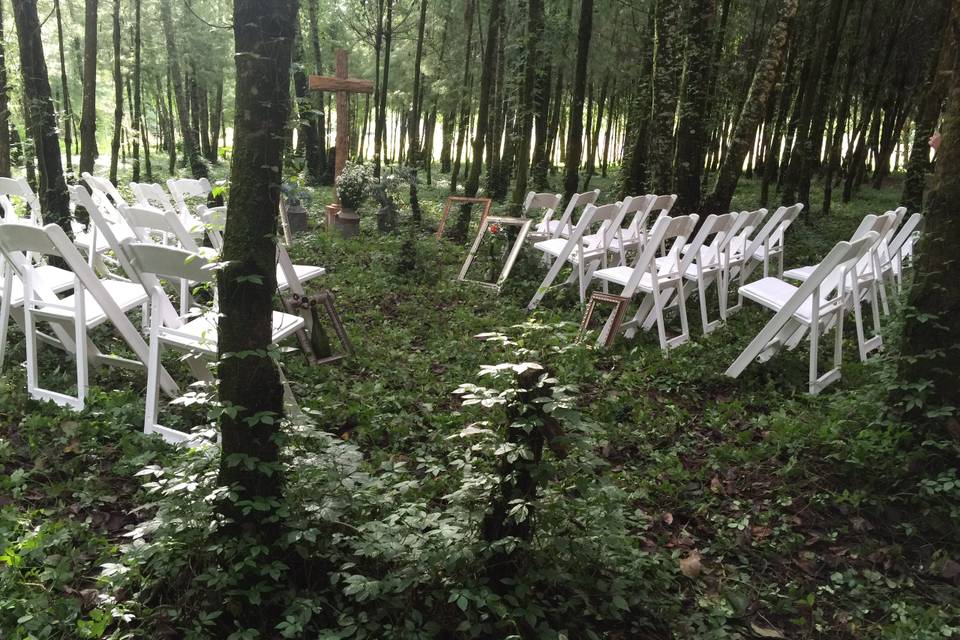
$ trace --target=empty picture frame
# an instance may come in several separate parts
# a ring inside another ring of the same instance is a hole
[[[457,281],[469,282],[493,289],[498,293],[511,271],[533,223],[533,219],[511,217],[485,216],[465,261],[458,276]],[[494,282],[468,278],[468,273],[476,258],[480,247],[486,236],[492,243],[498,234],[503,234],[506,244],[506,249],[502,256],[495,256],[503,260],[502,264],[498,270],[498,276]],[[507,229],[512,227],[519,230],[511,245]]]
[[[577,343],[582,341],[590,329],[590,324],[595,310],[598,304],[612,304],[614,307],[610,315],[604,323],[597,340],[597,345],[603,348],[609,347],[613,342],[620,328],[630,300],[625,297],[599,292],[593,292],[590,298],[582,320],[577,338]]]
[[[480,220],[480,228],[482,228],[489,214],[492,202],[489,198],[449,196],[446,201],[435,237],[439,241],[442,237],[451,207],[454,203],[469,204],[483,204],[483,211]]]

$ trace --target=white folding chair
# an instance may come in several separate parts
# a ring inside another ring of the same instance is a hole
[[[726,320],[728,291],[726,285],[731,251],[730,247],[731,231],[734,227],[739,213],[732,212],[727,214],[719,215],[711,214],[702,223],[693,241],[683,249],[684,260],[680,267],[685,280],[685,294],[689,296],[695,285],[698,292],[703,334],[709,333]],[[710,320],[707,305],[707,294],[712,283],[717,283],[719,319]]]
[[[552,237],[551,230],[558,228],[559,222],[553,221],[552,219],[561,200],[561,194],[539,193],[529,191],[523,204],[522,217],[530,217],[538,211],[542,212],[541,218],[534,229],[527,234],[527,240],[536,241]]]
[[[644,295],[633,319],[623,324],[627,338],[632,337],[638,328],[649,319],[651,325],[656,321],[661,349],[666,353],[689,340],[689,330],[686,313],[681,252],[696,225],[699,215],[692,215],[673,217],[665,216],[658,218],[649,232],[640,254],[633,266],[622,265],[598,270],[593,274],[596,279],[622,286],[621,297],[632,298],[639,292]],[[672,338],[667,339],[664,311],[672,302],[678,307],[681,321],[681,334]],[[658,258],[657,253],[672,239],[671,248]]]
[[[109,179],[92,175],[88,172],[84,172],[80,175],[91,191],[98,191],[108,198],[112,203],[114,207],[129,204],[116,187]]]
[[[848,295],[847,306],[853,308],[860,355],[861,360],[865,360],[871,351],[882,348],[879,290],[883,287],[880,279],[881,265],[886,253],[886,245],[884,241],[897,217],[896,212],[891,211],[879,216],[869,215],[865,217],[851,239],[852,243],[869,234],[876,234],[873,243],[857,263],[850,276],[856,279],[857,299],[852,298],[854,286],[848,287]],[[866,338],[861,303],[863,298],[869,296],[870,300],[874,333],[871,337]],[[789,279],[804,281],[817,269],[817,265],[786,270],[783,276]]]
[[[731,282],[736,278],[741,286],[745,284],[748,271],[751,267],[748,250],[753,246],[753,239],[767,213],[766,209],[762,208],[757,210],[740,212],[736,218],[734,226],[729,233],[731,237],[729,241],[730,249],[729,263],[725,273],[725,278],[723,284],[728,289]],[[743,304],[743,299],[738,295],[737,305],[728,305],[727,310],[728,316],[740,310]]]
[[[173,200],[174,204],[181,215],[195,215],[187,200],[192,201],[194,205],[206,204],[212,191],[212,186],[207,178],[194,179],[190,178],[182,178],[178,179],[170,178],[166,183]]]
[[[127,240],[122,248],[127,258],[140,275],[144,290],[149,294],[152,310],[151,316],[147,392],[144,426],[144,433],[159,433],[165,440],[176,443],[191,440],[190,434],[164,426],[159,423],[158,376],[162,348],[169,348],[207,360],[216,360],[218,353],[217,329],[219,313],[214,309],[192,317],[188,316],[165,319],[161,310],[170,303],[158,279],[165,278],[202,283],[212,283],[216,277],[207,260],[198,254],[171,247]],[[298,316],[273,311],[272,343],[275,344],[304,327],[304,320]]]
[[[527,307],[528,311],[535,309],[546,294],[552,287],[554,281],[564,266],[568,264],[572,266],[572,272],[565,284],[578,280],[579,299],[582,305],[585,300],[585,293],[593,273],[597,266],[606,267],[612,239],[620,233],[621,207],[617,204],[609,204],[598,207],[588,203],[568,238],[557,237],[535,243],[533,247],[548,256],[554,257],[554,261]],[[587,238],[586,231],[590,230],[596,225],[598,230]]]
[[[88,386],[88,362],[129,368],[141,368],[149,355],[146,345],[125,314],[146,303],[147,297],[141,287],[132,283],[99,279],[86,263],[66,234],[58,225],[51,224],[42,228],[29,224],[4,222],[0,227],[0,252],[12,268],[4,275],[4,289],[12,290],[15,273],[22,283],[22,298],[23,326],[27,356],[27,385],[31,397],[83,410]],[[76,362],[77,396],[72,396],[40,387],[38,383],[37,320],[48,322],[60,339],[60,344],[73,353]],[[75,276],[72,294],[61,298],[48,284],[43,274],[27,256],[56,256],[64,260]],[[136,361],[101,353],[88,338],[88,331],[109,320],[140,360]],[[165,371],[157,371],[157,382],[167,393],[176,393],[176,386]],[[1,313],[4,326],[14,300],[5,296]]]
[[[577,209],[584,209],[588,205],[595,205],[600,195],[600,189],[580,193],[574,193],[568,201],[559,220],[545,219],[536,227],[535,232],[550,238],[567,237],[571,234],[576,223],[573,218]]]
[[[752,361],[766,362],[784,346],[792,348],[807,331],[810,336],[809,393],[815,395],[839,378],[842,358],[842,328],[848,295],[846,289],[849,284],[853,289],[853,299],[859,299],[857,280],[853,275],[857,262],[866,255],[877,238],[875,231],[853,242],[839,242],[798,288],[776,277],[766,277],[739,288],[745,297],[773,310],[775,314],[726,371],[726,375],[736,379]],[[819,374],[819,345],[821,335],[831,328],[835,331],[833,365],[825,374]]]
[[[648,221],[657,197],[653,195],[629,196],[619,203],[622,210],[621,215],[624,222],[629,218],[630,222],[623,227],[619,236],[613,239],[611,249],[619,255],[619,265],[627,265],[627,253],[642,246],[649,226]]]
[[[905,264],[912,255],[912,246],[919,229],[923,221],[923,214],[915,213],[906,221],[889,242],[888,247],[888,258],[885,263],[881,264],[881,269],[884,276],[891,276],[897,290],[902,290],[902,277]]]
[[[179,209],[161,185],[156,183],[139,183],[131,182],[130,186],[138,206],[148,206],[175,213],[179,216],[184,227],[196,238],[203,238],[204,226],[198,213],[184,212]]]
[[[745,251],[745,255],[749,257],[749,261],[745,266],[744,278],[748,278],[751,274],[755,265],[759,263],[763,264],[763,277],[769,276],[769,266],[771,258],[776,258],[778,262],[778,275],[782,276],[784,268],[784,241],[786,232],[800,214],[803,208],[803,203],[797,203],[789,207],[783,206],[779,207],[760,229],[753,236]]]

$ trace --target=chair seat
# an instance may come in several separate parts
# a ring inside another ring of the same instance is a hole
[[[554,256],[559,256],[569,240],[562,238],[552,238],[554,239],[545,240],[535,243],[534,248]],[[601,256],[605,253],[600,249],[594,249],[590,250],[585,250],[583,254],[585,258],[592,258]],[[580,251],[574,250],[569,255],[567,260],[575,264],[580,260]]]
[[[112,280],[101,280],[103,285],[107,292],[121,310],[125,312],[142,305],[149,299],[141,284]],[[90,291],[84,291],[84,301],[87,329],[100,325],[108,319],[106,313],[96,301]],[[74,312],[70,310],[47,307],[42,307],[37,313],[46,317],[59,319],[72,322],[74,317]],[[70,295],[60,300],[60,304],[71,306],[75,304],[75,295]]]
[[[41,265],[34,268],[37,273],[48,287],[55,292],[59,293],[71,289],[74,284],[75,278],[72,272],[56,267],[49,265]],[[15,276],[12,281],[12,285],[11,306],[16,307],[21,306],[23,301],[23,285],[19,278]],[[2,279],[0,279],[0,297],[3,297],[2,284]]]
[[[634,268],[626,266],[619,266],[598,270],[593,275],[602,280],[625,286],[634,272]],[[661,284],[677,279],[676,265],[668,256],[655,259],[658,269],[658,279]],[[652,277],[646,272],[642,275],[637,289],[648,292],[652,291]]]
[[[90,251],[92,231],[82,230],[84,231],[75,231],[74,238],[74,244],[85,251]],[[113,225],[112,230],[118,242],[135,237],[131,230],[124,225]],[[112,249],[103,234],[98,232],[96,235],[96,242],[95,253],[104,253]]]
[[[803,282],[807,280],[816,268],[814,264],[813,266],[805,266],[791,269],[784,271],[783,276],[789,279]]]
[[[799,288],[775,277],[766,277],[741,287],[739,291],[742,296],[770,309],[775,312],[779,312],[796,292]],[[811,323],[814,309],[812,296],[801,304],[793,316],[807,325]],[[821,304],[820,311],[821,319],[824,314],[836,309],[839,304],[838,299]]]
[[[307,265],[300,265],[294,264],[292,267],[300,284],[325,274],[325,268],[317,266]],[[290,284],[287,280],[286,275],[279,264],[276,271],[277,285],[280,290],[284,290],[289,288]]]
[[[215,312],[209,312],[191,320],[184,325],[177,329],[162,329],[160,336],[161,341],[182,351],[199,351],[209,355],[216,356],[218,349],[217,323],[219,314]],[[276,343],[304,327],[304,319],[298,316],[275,311],[272,314],[272,341]]]
[[[552,236],[557,235],[564,237],[568,237],[572,231],[572,227],[568,224],[561,225],[560,221],[554,221],[552,220],[545,223],[541,222],[538,223],[536,229],[536,233],[540,234],[544,234]]]

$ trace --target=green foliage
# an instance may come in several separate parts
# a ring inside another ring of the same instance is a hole
[[[342,173],[336,178],[336,188],[339,199],[344,208],[358,210],[367,194],[372,177],[372,170],[364,164],[347,161]]]

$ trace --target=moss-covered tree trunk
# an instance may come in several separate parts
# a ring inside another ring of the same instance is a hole
[[[569,124],[567,134],[564,183],[564,200],[568,201],[577,190],[579,185],[579,170],[582,152],[583,116],[583,109],[586,90],[587,68],[592,31],[594,4],[593,0],[581,0],[578,34],[577,55],[573,83],[573,90],[569,112]]]
[[[3,35],[3,15],[2,6],[0,6],[0,177],[9,177],[11,168],[10,130],[9,121],[9,105],[8,84]]]
[[[160,0],[160,16],[166,44],[168,60],[169,77],[176,100],[177,117],[181,131],[181,141],[184,155],[194,178],[208,177],[207,165],[202,161],[197,144],[197,132],[192,128],[189,111],[188,96],[185,90],[171,12],[171,0]],[[170,129],[174,127],[171,122]]]
[[[722,158],[712,192],[705,200],[702,210],[703,214],[727,212],[739,179],[745,156],[752,143],[762,117],[768,95],[775,85],[790,25],[796,13],[798,0],[782,0],[777,20],[770,31],[766,46],[758,64],[732,135]]]
[[[944,421],[946,430],[956,439],[960,439],[960,424],[955,415],[960,402],[960,269],[956,254],[960,241],[960,219],[956,211],[960,196],[960,67],[958,57],[954,51],[949,82],[948,102],[943,120],[942,136],[931,190],[926,211],[924,239],[920,247],[916,267],[917,277],[910,294],[910,311],[907,316],[900,370],[902,382],[906,385],[918,385],[924,382],[932,383],[924,403],[916,412],[917,422],[924,422],[927,409],[951,407],[951,416]],[[949,30],[954,43],[960,31],[960,0],[953,0]],[[917,140],[916,145],[925,144],[924,140]]]
[[[539,49],[544,34],[544,9],[543,0],[527,0],[527,28],[525,48],[525,65],[519,112],[518,138],[516,152],[516,176],[511,201],[512,212],[516,214],[520,212],[527,189],[530,165],[530,140],[534,117],[534,108],[542,105],[535,104],[535,94],[543,72],[543,63]],[[544,140],[543,133],[538,125],[537,143],[542,155]],[[536,160],[542,162],[542,156]]]
[[[142,126],[142,49],[141,26],[141,0],[134,0],[133,54],[134,58],[132,74],[133,92],[132,138],[133,142],[133,157],[132,178],[134,182],[141,182],[140,144],[142,140],[146,167],[146,175],[149,181],[151,172],[149,165],[149,144],[146,138],[147,134],[146,126]]]
[[[95,160],[98,154],[96,139],[96,93],[98,37],[97,24],[98,0],[85,0],[83,67],[83,80],[82,107],[80,127],[80,141],[81,145],[79,167],[80,172],[93,172]]]
[[[682,38],[683,26],[681,21],[683,3],[672,0],[657,0],[655,20],[655,48],[652,81],[649,154],[653,164],[651,174],[652,187],[656,193],[673,193],[674,145],[674,127],[676,110],[680,89],[680,81],[683,74]]]
[[[716,0],[693,0],[686,21],[687,26],[686,78],[684,93],[680,108],[677,136],[675,179],[674,183],[677,195],[676,210],[682,213],[694,212],[699,208],[705,155],[707,102],[712,63],[708,58],[716,12]]]
[[[276,222],[279,206],[282,154],[290,102],[290,73],[298,4],[297,0],[235,0],[236,94],[235,138],[230,179],[231,185],[223,258],[227,265],[218,275],[219,304],[220,398],[226,407],[234,409],[220,416],[222,450],[219,481],[236,488],[239,502],[227,511],[236,517],[241,514],[243,501],[256,501],[267,508],[252,510],[247,518],[255,518],[249,527],[275,528],[276,509],[282,486],[278,439],[284,402],[278,367],[267,350],[271,347],[273,296],[276,289],[275,246]]]
[[[112,38],[114,63],[113,67],[115,96],[113,137],[111,144],[111,159],[109,176],[112,183],[117,183],[117,176],[119,161],[119,154],[121,142],[123,113],[123,84],[121,60],[120,4],[120,0],[114,0],[113,4],[112,21],[113,31]]]
[[[45,222],[58,224],[69,234],[71,233],[69,199],[61,161],[58,127],[44,55],[36,0],[13,0],[13,6],[19,46],[21,70],[29,136],[33,139],[39,172],[38,193]]]
[[[62,20],[60,4],[59,0],[55,0],[54,7],[56,18],[58,38],[58,48],[61,71],[61,82],[63,118],[63,128],[66,163],[67,174],[73,173],[72,160],[72,111],[69,90],[69,84],[67,79]]]

